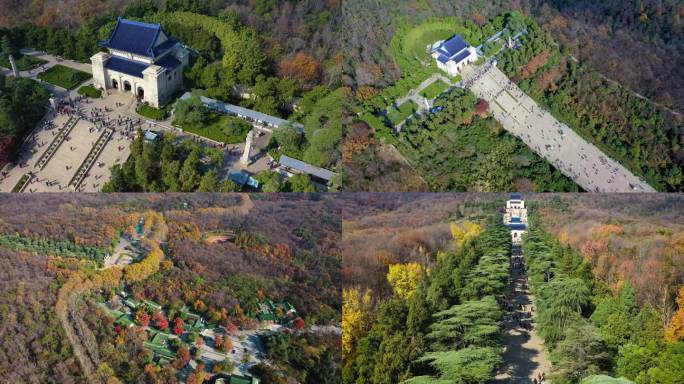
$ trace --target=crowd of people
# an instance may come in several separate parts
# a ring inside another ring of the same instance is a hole
[[[528,292],[528,280],[525,273],[525,262],[522,253],[515,250],[510,260],[510,265],[512,277],[512,283],[508,291],[504,297],[500,299],[500,303],[505,312],[504,316],[505,332],[516,331],[523,335],[525,342],[531,339],[534,328],[534,319],[535,307],[529,300],[527,296]],[[532,374],[532,383],[539,384],[545,383],[545,372],[538,370]]]
[[[530,146],[539,154],[550,161],[558,169],[563,173],[580,184],[586,190],[599,192],[608,190],[604,183],[609,184],[618,184],[620,177],[626,181],[631,177],[629,172],[621,168],[617,162],[602,155],[596,156],[596,149],[589,144],[583,146],[581,141],[567,139],[572,133],[569,127],[555,119],[546,111],[532,103],[522,103],[529,98],[516,84],[506,77],[502,78],[491,73],[494,64],[490,60],[476,68],[461,82],[462,86],[469,89],[482,80],[485,75],[489,75],[489,80],[494,81],[497,86],[490,90],[484,83],[478,85],[480,96],[497,104],[500,99],[511,98],[516,104],[515,109],[507,110],[499,103],[500,111],[494,108],[491,112],[498,121],[512,120],[519,129],[514,134]],[[577,153],[579,157],[578,161],[560,158],[557,153],[562,150],[566,146],[570,146],[572,153]],[[642,180],[627,183],[630,190],[639,190],[646,191]],[[616,187],[617,191],[625,188]]]

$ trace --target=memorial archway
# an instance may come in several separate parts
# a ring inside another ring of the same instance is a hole
[[[137,97],[142,100],[143,98],[144,100],[144,89],[142,87],[138,87],[137,90]]]
[[[114,79],[112,79],[112,88],[114,89],[118,89],[118,81]]]
[[[129,92],[131,92],[132,88],[130,82],[126,81],[124,81],[124,91]]]

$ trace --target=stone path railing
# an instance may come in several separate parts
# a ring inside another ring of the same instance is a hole
[[[69,185],[77,189],[99,156],[106,144],[113,135],[113,130],[109,129],[105,129],[93,146],[88,154],[74,175],[69,183]]]
[[[35,167],[41,170],[43,169],[54,155],[76,125],[80,118],[72,116],[70,116],[68,120],[64,125],[59,131],[48,147],[38,160]]]

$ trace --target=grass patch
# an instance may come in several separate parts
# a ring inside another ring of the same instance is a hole
[[[174,120],[174,124],[186,131],[192,133],[220,142],[227,144],[234,144],[243,142],[246,138],[247,134],[252,128],[251,124],[239,118],[221,114],[211,111],[204,124],[199,125],[179,124]]]
[[[31,56],[26,56],[22,55],[14,58],[19,71],[26,71],[37,67],[48,62],[45,60],[41,59]],[[0,66],[11,69],[11,65],[8,56],[3,56],[0,60]]]
[[[102,94],[102,91],[96,88],[91,85],[85,85],[87,86],[83,86],[78,90],[78,94],[86,96],[90,98],[100,98]]]
[[[390,108],[387,116],[391,123],[396,126],[418,110],[417,104],[411,100],[409,100],[403,104],[398,108]]]
[[[498,41],[500,40],[496,40],[488,43],[485,43],[482,49],[484,55],[489,58],[495,55],[502,49],[503,45]]]
[[[448,89],[449,85],[440,80],[437,80],[424,89],[421,93],[422,96],[428,99],[433,99]]]
[[[168,115],[168,112],[166,108],[161,108],[161,109],[153,107],[147,104],[142,104],[137,107],[136,111],[139,115],[155,120],[160,121],[165,120]]]
[[[20,192],[22,188],[26,183],[28,181],[29,177],[27,174],[24,174],[16,184],[13,188],[11,192],[16,193]]]
[[[58,64],[44,72],[39,74],[38,78],[44,81],[63,88],[69,90],[74,88],[78,85],[92,77],[90,74],[80,71]]]

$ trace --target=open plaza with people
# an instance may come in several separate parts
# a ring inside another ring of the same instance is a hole
[[[476,96],[487,101],[492,115],[502,124],[503,128],[520,139],[538,154],[547,160],[586,191],[597,192],[655,192],[655,189],[617,162],[602,152],[598,147],[588,142],[568,126],[560,122],[549,112],[540,106],[514,83],[490,60],[479,66],[468,66],[462,71],[464,88],[470,89]]]
[[[124,163],[130,152],[130,144],[138,128],[145,128],[143,120],[125,114],[127,105],[135,100],[122,94],[113,93],[102,99],[72,98],[68,97],[55,102],[50,108],[43,121],[27,139],[23,146],[17,162],[6,167],[0,176],[0,191],[10,192],[23,177],[28,174],[28,182],[21,192],[51,192],[70,191],[93,192],[101,190],[102,186],[108,179],[113,165]],[[80,170],[83,177],[77,177]]]

